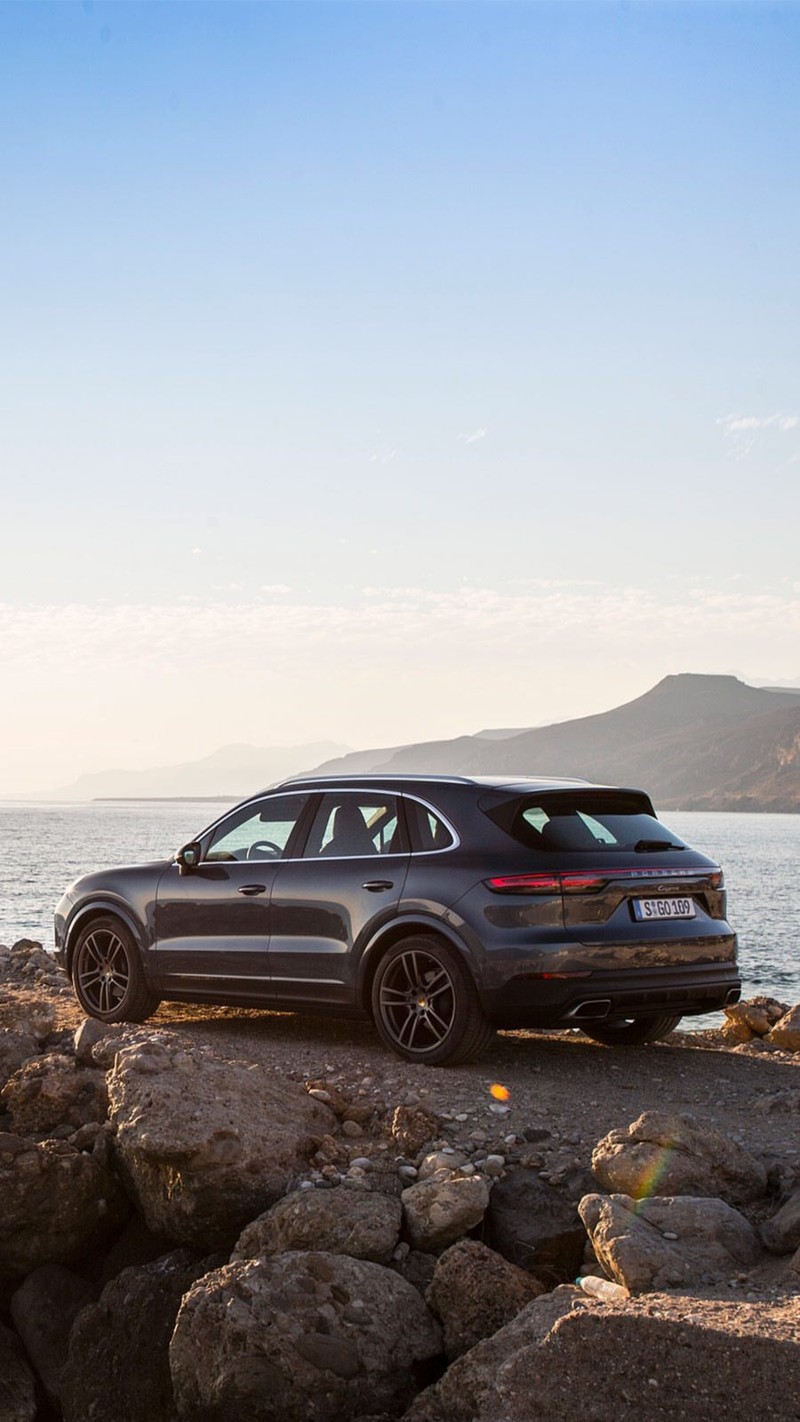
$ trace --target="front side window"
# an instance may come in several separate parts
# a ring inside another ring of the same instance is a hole
[[[303,795],[284,795],[269,798],[233,813],[216,828],[205,855],[205,861],[236,861],[280,859],[283,855],[308,798]]]
[[[324,795],[312,824],[303,858],[345,858],[382,855],[405,852],[403,829],[400,822],[397,797],[373,792],[356,792]]]

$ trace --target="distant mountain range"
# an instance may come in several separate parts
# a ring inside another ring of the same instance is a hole
[[[263,787],[307,770],[322,759],[347,753],[348,747],[332,742],[322,742],[290,747],[257,748],[246,744],[228,745],[199,760],[138,771],[115,770],[81,775],[76,781],[58,791],[55,798],[82,800],[110,798],[222,798],[232,800],[243,798]]]
[[[660,808],[800,812],[800,688],[754,688],[732,676],[684,674],[669,676],[636,700],[600,714],[532,729],[489,729],[459,738],[354,752],[330,743],[271,748],[229,745],[202,760],[140,772],[108,772],[84,776],[60,792],[60,798],[241,798],[291,775],[348,773],[535,774],[578,776],[597,782],[645,787]]]

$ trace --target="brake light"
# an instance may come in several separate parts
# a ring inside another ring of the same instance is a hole
[[[610,881],[621,880],[653,881],[658,880],[702,881],[717,890],[724,886],[724,875],[720,869],[706,871],[651,867],[637,868],[614,868],[592,871],[569,870],[558,873],[519,874],[495,877],[485,882],[494,893],[529,895],[581,894],[597,892],[607,886]]]
[[[509,894],[521,894],[528,895],[535,894],[561,894],[561,880],[558,874],[541,874],[514,875],[492,878],[487,881],[488,886],[494,893]]]

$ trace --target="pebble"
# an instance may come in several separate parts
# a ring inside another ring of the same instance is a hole
[[[359,1137],[364,1134],[363,1129],[357,1122],[350,1120],[344,1120],[342,1127],[342,1133],[346,1136],[352,1138]]]
[[[502,1174],[505,1166],[505,1157],[499,1154],[492,1154],[487,1156],[483,1164],[483,1169],[486,1174],[493,1177],[497,1177]]]
[[[351,1170],[357,1168],[363,1171],[370,1169],[372,1163],[368,1157],[360,1156],[351,1160],[350,1165]]]
[[[329,1092],[320,1088],[310,1088],[307,1094],[311,1097],[316,1099],[324,1103],[330,1103],[332,1098]]]
[[[679,1237],[678,1234],[672,1231],[662,1231],[662,1237],[666,1240],[673,1241],[677,1241]]]

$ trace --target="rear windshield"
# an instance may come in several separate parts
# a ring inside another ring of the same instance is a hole
[[[656,817],[646,797],[602,792],[592,795],[584,792],[578,795],[516,798],[494,806],[486,806],[485,811],[493,821],[527,847],[541,851],[589,852],[598,850],[628,852],[644,852],[686,848],[684,842]]]

